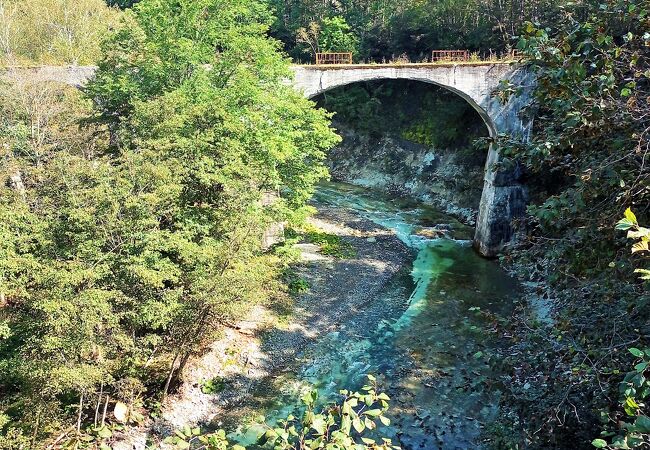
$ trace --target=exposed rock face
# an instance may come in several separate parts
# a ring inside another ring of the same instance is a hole
[[[471,225],[475,225],[483,186],[485,153],[476,155],[469,155],[453,150],[436,150],[401,138],[386,136],[379,138],[373,138],[359,134],[337,123],[337,129],[344,139],[342,144],[330,152],[327,162],[333,179],[337,181],[343,181],[417,199],[440,209]]]

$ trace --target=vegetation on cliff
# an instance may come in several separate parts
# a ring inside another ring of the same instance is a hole
[[[503,136],[502,145],[525,166],[532,199],[528,219],[529,238],[515,254],[508,257],[527,279],[544,283],[537,293],[553,306],[554,327],[546,327],[534,320],[516,327],[513,350],[505,360],[513,375],[508,384],[511,395],[507,401],[518,406],[509,419],[524,441],[536,447],[554,446],[561,448],[563,442],[578,442],[587,447],[602,420],[616,424],[618,415],[608,409],[617,404],[622,373],[633,365],[633,356],[626,348],[648,346],[650,297],[645,284],[634,275],[634,269],[643,269],[642,250],[629,254],[625,236],[613,229],[625,208],[633,207],[642,222],[647,222],[650,195],[647,159],[649,150],[650,24],[646,2],[609,0],[601,2],[582,2],[566,6],[555,23],[527,24],[519,43],[538,79],[534,106],[538,114],[531,143],[512,142]],[[514,96],[517,87],[505,87]]]

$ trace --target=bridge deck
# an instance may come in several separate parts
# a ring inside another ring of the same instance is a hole
[[[502,59],[491,61],[445,61],[418,63],[401,63],[397,62],[391,63],[366,63],[344,64],[324,64],[320,65],[314,64],[293,64],[293,66],[301,67],[306,69],[323,70],[358,69],[402,68],[425,68],[442,67],[465,66],[486,66],[498,64],[513,64],[520,63],[522,60],[514,59]],[[72,65],[59,65],[55,66],[45,65],[12,65],[10,66],[0,65],[0,71],[19,70],[60,69],[91,68],[96,68],[96,66],[88,65],[84,66]]]
[[[421,63],[382,63],[360,64],[326,64],[328,65],[304,64],[298,65],[298,67],[314,70],[334,70],[357,69],[372,69],[395,68],[433,68],[442,67],[465,66],[487,66],[499,64],[516,64],[522,61],[513,59],[511,60],[479,61],[445,61]]]

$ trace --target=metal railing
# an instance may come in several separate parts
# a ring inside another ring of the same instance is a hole
[[[441,61],[469,61],[469,50],[432,50],[432,62]]]
[[[319,65],[353,64],[353,55],[351,52],[339,53],[329,52],[324,53],[316,53],[316,64]]]

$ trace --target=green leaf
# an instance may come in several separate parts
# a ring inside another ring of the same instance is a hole
[[[186,436],[183,432],[179,430],[175,430],[175,434],[181,439],[185,439],[186,437]]]
[[[633,223],[633,224],[638,225],[637,219],[635,215],[632,211],[631,208],[627,208],[624,215],[626,219]]]
[[[591,442],[592,446],[593,446],[597,448],[606,448],[608,444],[607,443],[607,442],[602,439],[595,439]]]
[[[636,268],[635,273],[643,274],[642,275],[640,278],[643,280],[650,280],[650,270],[644,269],[637,269]]]
[[[617,224],[615,228],[615,229],[619,230],[626,231],[630,229],[635,226],[635,224],[627,219],[621,219]]]
[[[386,426],[389,426],[391,422],[390,423],[390,419],[382,415],[383,416],[379,416],[379,418],[382,424]]]
[[[341,423],[340,428],[343,433],[349,436],[351,428],[352,424],[352,421],[349,415],[344,415],[341,420]]]
[[[179,449],[184,450],[188,449],[190,448],[190,444],[187,442],[183,440],[180,440],[175,444]]]
[[[648,251],[649,249],[649,243],[647,240],[643,240],[634,244],[632,248],[632,253],[643,252]]]
[[[312,421],[311,428],[315,430],[319,435],[324,435],[327,427],[326,423],[324,419],[321,415],[318,415],[314,417]]]
[[[362,433],[364,431],[365,427],[364,423],[358,418],[356,418],[352,421],[352,425],[354,428],[358,433]]]
[[[629,352],[636,357],[639,358],[643,357],[644,354],[645,353],[637,348],[635,348],[633,347],[628,349]]]
[[[650,417],[643,415],[639,415],[641,416],[638,416],[634,424],[635,431],[642,433],[650,433]]]
[[[104,427],[99,428],[98,432],[97,430],[97,435],[101,438],[106,439],[112,437],[113,433],[112,432],[109,428],[104,426]]]
[[[627,237],[630,239],[640,239],[646,237],[650,237],[650,229],[649,229],[641,227],[637,230],[632,230],[628,231],[628,233]]]

